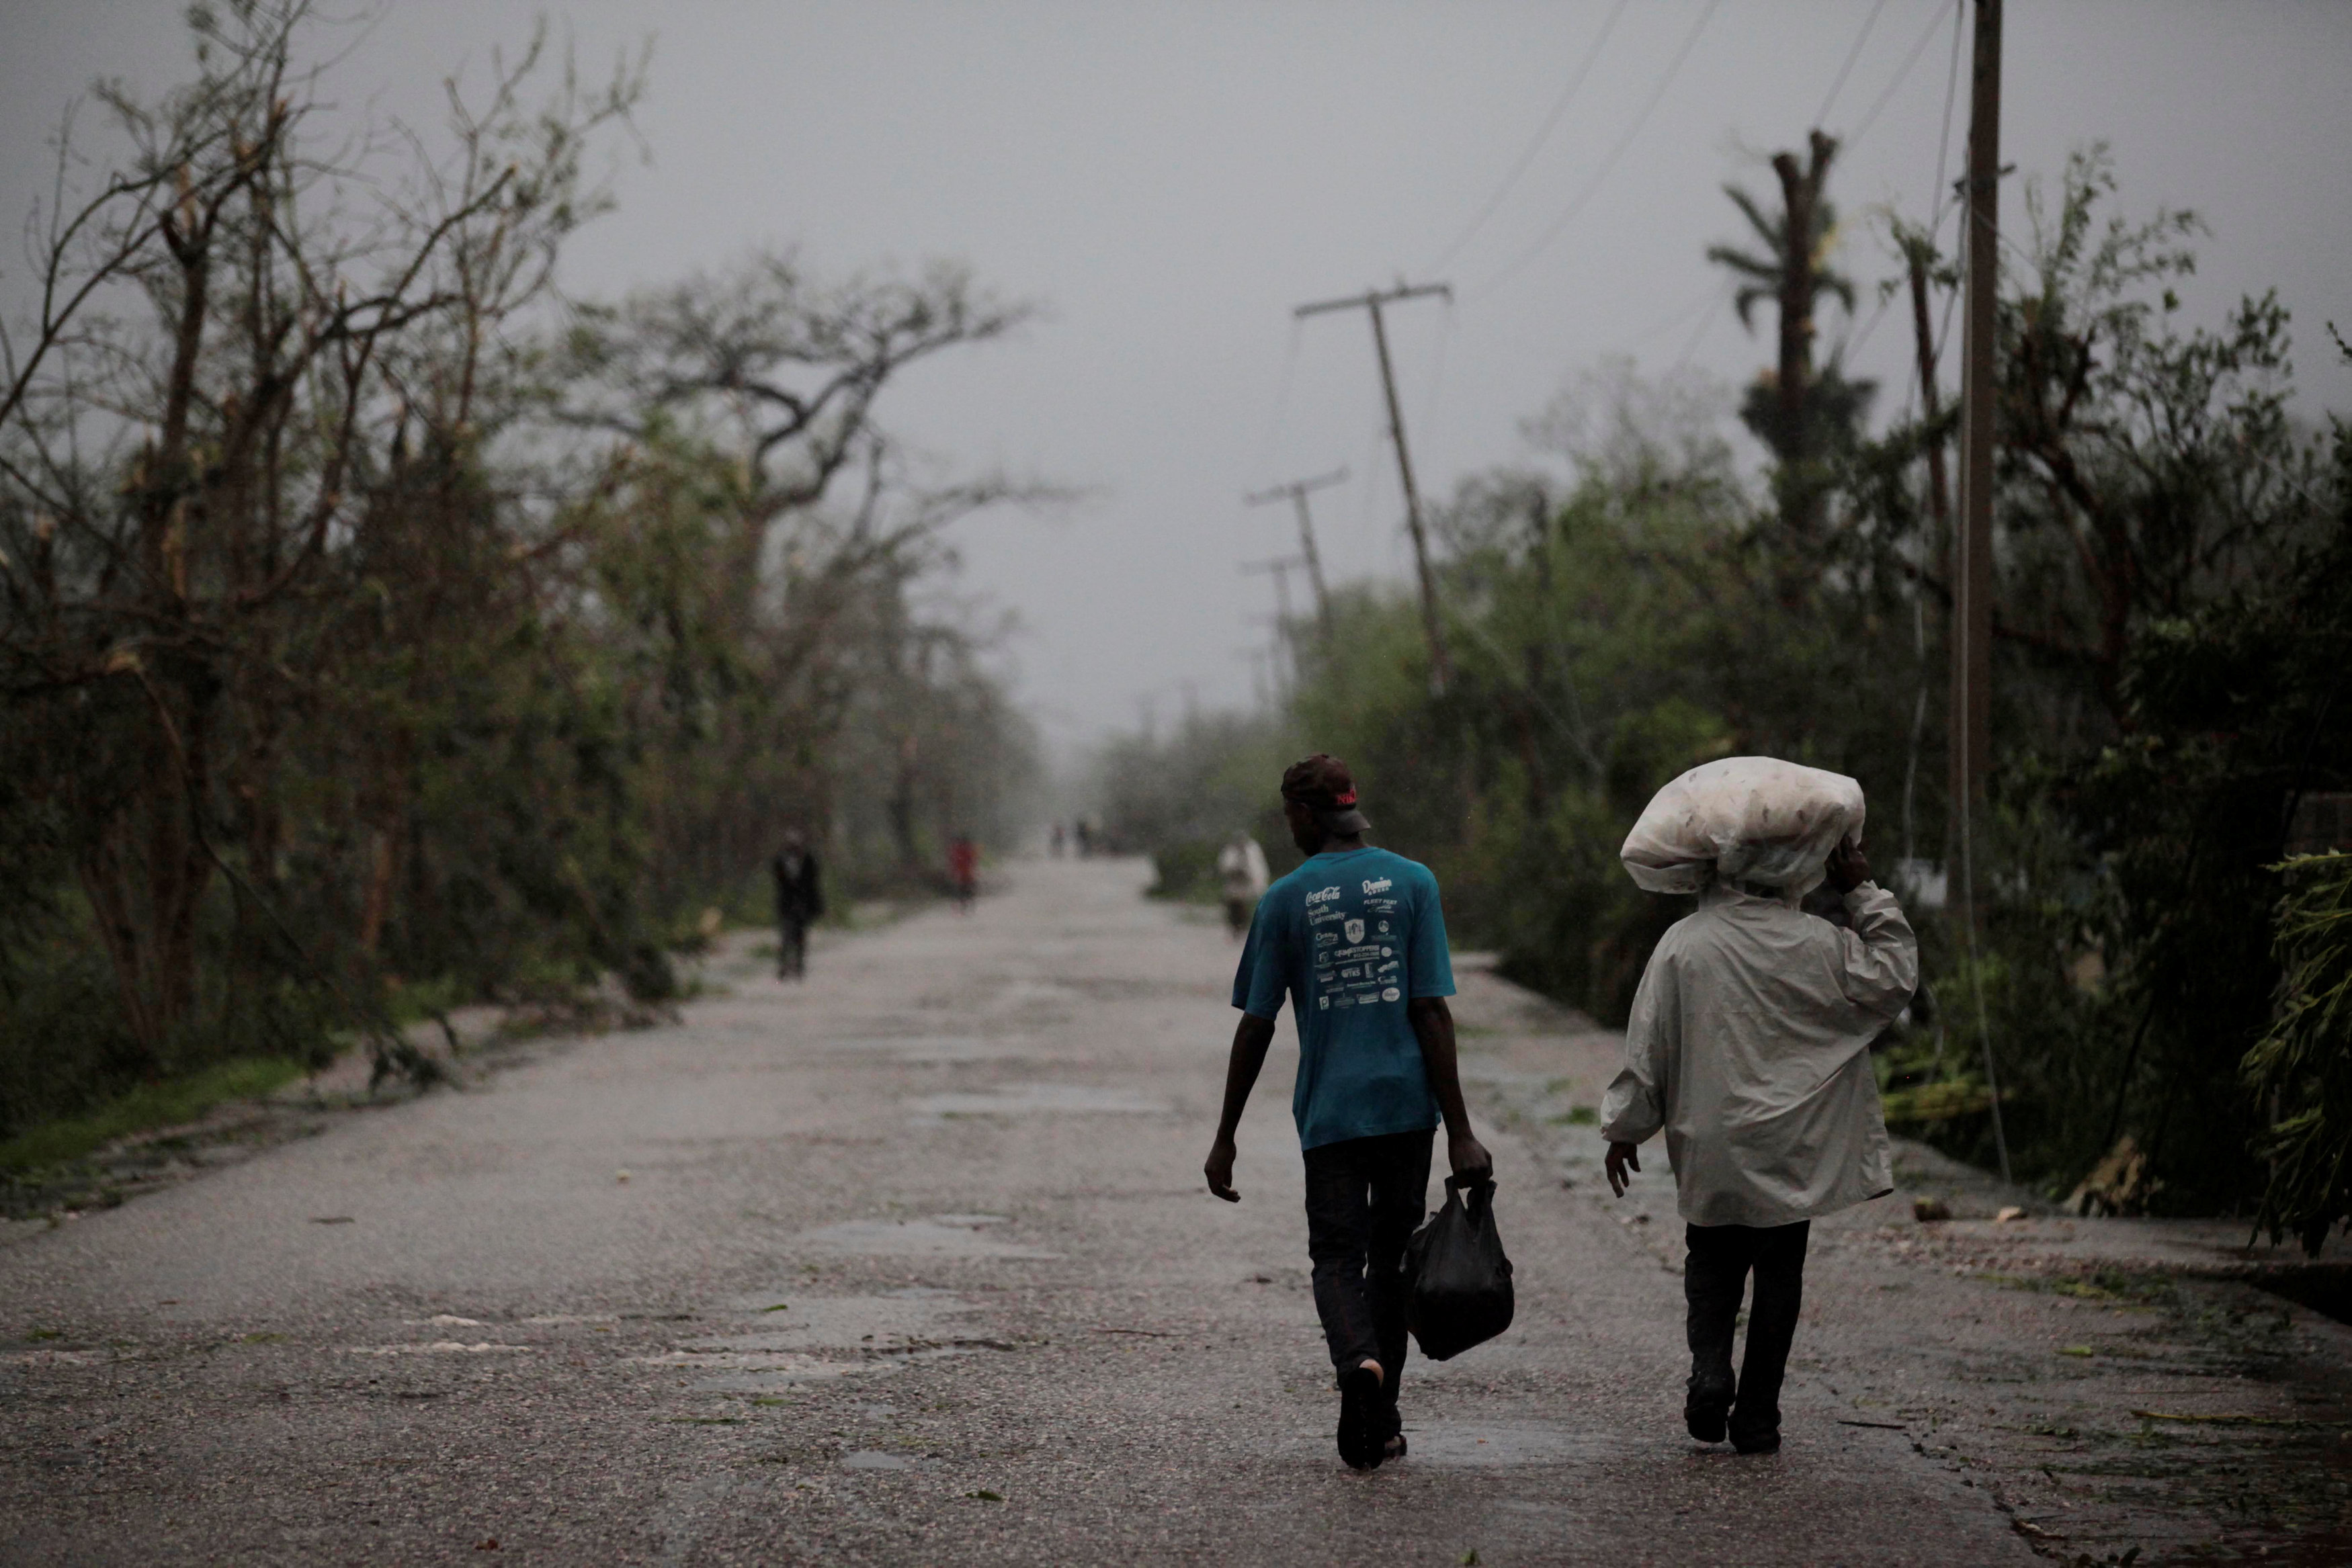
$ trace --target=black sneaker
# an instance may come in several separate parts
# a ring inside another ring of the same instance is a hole
[[[1727,1418],[1734,1402],[1735,1391],[1731,1385],[1699,1385],[1695,1380],[1686,1396],[1685,1413],[1686,1429],[1696,1441],[1711,1444],[1723,1441],[1727,1434]]]
[[[1359,1366],[1343,1371],[1338,1379],[1343,1401],[1336,1436],[1339,1455],[1349,1467],[1360,1470],[1377,1468],[1384,1458],[1385,1436],[1381,1416],[1381,1379],[1370,1367]]]
[[[1778,1452],[1781,1445],[1777,1410],[1767,1426],[1744,1422],[1736,1414],[1728,1424],[1728,1434],[1735,1449],[1741,1455],[1763,1455]]]

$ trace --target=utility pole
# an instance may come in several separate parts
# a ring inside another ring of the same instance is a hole
[[[1290,570],[1308,564],[1304,557],[1282,557],[1242,563],[1238,570],[1244,575],[1271,575],[1274,580],[1280,622],[1286,626],[1293,618],[1288,586],[1288,574]]]
[[[1968,822],[1981,801],[1989,762],[1992,577],[1991,544],[1998,245],[1998,204],[2001,0],[1977,0],[1966,211],[1966,254],[1960,507],[1952,568],[1950,789],[1955,821]]]
[[[1285,617],[1252,612],[1242,617],[1244,625],[1265,629],[1268,634],[1267,643],[1258,653],[1268,674],[1272,695],[1276,705],[1285,703],[1297,684],[1296,648],[1289,643]]]
[[[1998,244],[1999,120],[2000,76],[2001,0],[1977,0],[1968,181],[1961,500],[1953,565],[1951,765],[1951,809],[1958,854],[1958,902],[1973,988],[1981,987],[1977,970],[1978,926],[1973,838],[1990,763],[1990,652],[1993,590],[1991,549]],[[2002,1179],[2011,1176],[1998,1075],[1979,988],[1976,996],[1977,1024],[1990,1097],[1990,1118]]]
[[[1264,647],[1251,646],[1235,650],[1236,655],[1249,661],[1252,669],[1254,697],[1260,707],[1271,706],[1267,673],[1271,651]]]
[[[1243,575],[1271,575],[1276,588],[1277,612],[1270,621],[1263,621],[1273,629],[1273,642],[1278,654],[1286,654],[1294,685],[1298,672],[1297,650],[1293,638],[1295,625],[1288,586],[1290,570],[1305,563],[1299,557],[1285,557],[1244,563],[1238,569]],[[1254,623],[1261,623],[1262,617],[1247,617]]]
[[[1309,492],[1340,483],[1348,477],[1348,470],[1344,467],[1328,475],[1286,483],[1244,497],[1244,505],[1263,505],[1288,497],[1294,504],[1300,534],[1301,552],[1316,598],[1319,632],[1327,654],[1330,652],[1333,636],[1327,584],[1316,540],[1307,496]]]
[[[1451,684],[1451,664],[1443,634],[1421,509],[1405,437],[1384,325],[1383,306],[1425,296],[1440,296],[1452,302],[1449,284],[1411,286],[1401,283],[1391,289],[1368,291],[1363,295],[1299,306],[1294,312],[1296,319],[1341,309],[1366,308],[1370,316],[1406,507],[1408,528],[1414,550],[1425,632],[1431,654],[1433,692],[1442,696]]]

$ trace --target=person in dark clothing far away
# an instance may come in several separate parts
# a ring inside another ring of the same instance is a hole
[[[1609,1088],[1601,1114],[1608,1181],[1620,1197],[1640,1165],[1636,1145],[1663,1128],[1686,1228],[1687,1343],[1693,1358],[1684,1413],[1690,1436],[1705,1443],[1729,1439],[1741,1454],[1774,1453],[1780,1447],[1780,1396],[1801,1307],[1810,1220],[1892,1191],[1889,1146],[1868,1047],[1909,1002],[1917,978],[1917,943],[1894,896],[1876,886],[1859,846],[1849,837],[1829,855],[1824,872],[1852,920],[1851,930],[1801,912],[1798,892],[1719,880],[1701,891],[1697,911],[1674,925],[1657,946],[1636,993],[1625,1037],[1625,1065]],[[1744,1358],[1735,1380],[1731,1348],[1749,1273],[1755,1277]]]
[[[968,834],[958,832],[951,839],[948,848],[949,868],[958,907],[961,912],[969,913],[975,898],[979,851]]]
[[[786,833],[782,848],[772,862],[779,933],[779,977],[794,978],[804,977],[808,926],[824,912],[818,861],[796,829]]]
[[[1425,866],[1363,842],[1367,828],[1348,768],[1320,753],[1286,769],[1281,788],[1289,831],[1307,862],[1269,888],[1256,908],[1237,972],[1232,1001],[1243,1013],[1233,1038],[1222,1114],[1203,1174],[1213,1195],[1234,1202],[1235,1130],[1264,1062],[1285,997],[1293,1006],[1301,1050],[1292,1103],[1304,1155],[1312,1289],[1341,1395],[1338,1449],[1350,1467],[1367,1469],[1406,1452],[1397,1398],[1406,1348],[1404,1244],[1424,1217],[1434,1130],[1443,1116],[1452,1171],[1468,1180],[1487,1177],[1493,1162],[1472,1131],[1459,1086],[1454,1024],[1445,999],[1454,989],[1437,883]]]

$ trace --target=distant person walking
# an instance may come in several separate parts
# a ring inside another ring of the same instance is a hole
[[[781,978],[804,977],[808,925],[824,915],[824,902],[818,861],[798,829],[785,834],[782,846],[772,862],[779,936],[778,974]]]
[[[1066,835],[1064,824],[1057,819],[1050,826],[1050,852],[1052,858],[1058,860],[1064,857],[1066,852]]]
[[[1687,1431],[1702,1443],[1729,1438],[1741,1454],[1772,1453],[1780,1446],[1780,1395],[1800,1312],[1810,1220],[1892,1191],[1889,1145],[1867,1048],[1910,1000],[1917,977],[1917,942],[1894,896],[1876,886],[1859,846],[1849,837],[1830,852],[1823,873],[1853,923],[1848,931],[1796,907],[1804,886],[1762,887],[1718,877],[1699,892],[1697,910],[1670,927],[1653,955],[1636,994],[1625,1038],[1625,1065],[1608,1089],[1601,1113],[1608,1180],[1619,1196],[1640,1166],[1636,1146],[1663,1128],[1686,1231],[1686,1337],[1692,1358],[1685,1410]],[[1734,1378],[1732,1342],[1748,1273],[1755,1275],[1743,1364]]]
[[[1369,1469],[1406,1451],[1397,1398],[1407,1345],[1404,1243],[1424,1217],[1434,1129],[1443,1116],[1453,1172],[1466,1179],[1486,1179],[1493,1162],[1472,1131],[1459,1085],[1453,1020],[1444,998],[1454,991],[1437,882],[1424,866],[1362,841],[1367,826],[1347,767],[1321,753],[1287,768],[1280,786],[1289,829],[1307,862],[1273,884],[1258,904],[1236,974],[1232,1002],[1244,1012],[1232,1040],[1223,1111],[1203,1173],[1213,1194],[1234,1202],[1235,1131],[1275,1033],[1275,1020],[1286,997],[1293,1006],[1300,1051],[1292,1104],[1306,1164],[1306,1203],[1314,1297],[1342,1398],[1336,1440],[1349,1466]]]
[[[1224,910],[1232,936],[1238,941],[1246,933],[1258,901],[1267,888],[1269,872],[1265,852],[1255,838],[1245,831],[1236,831],[1220,852],[1217,864]]]
[[[950,878],[959,911],[969,914],[975,899],[979,854],[977,847],[967,834],[960,832],[952,837],[948,848],[948,861]]]

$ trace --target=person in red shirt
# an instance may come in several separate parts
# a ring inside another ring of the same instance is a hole
[[[952,837],[948,848],[948,862],[959,910],[969,913],[976,894],[976,882],[979,853],[977,847],[967,834],[960,832]]]

